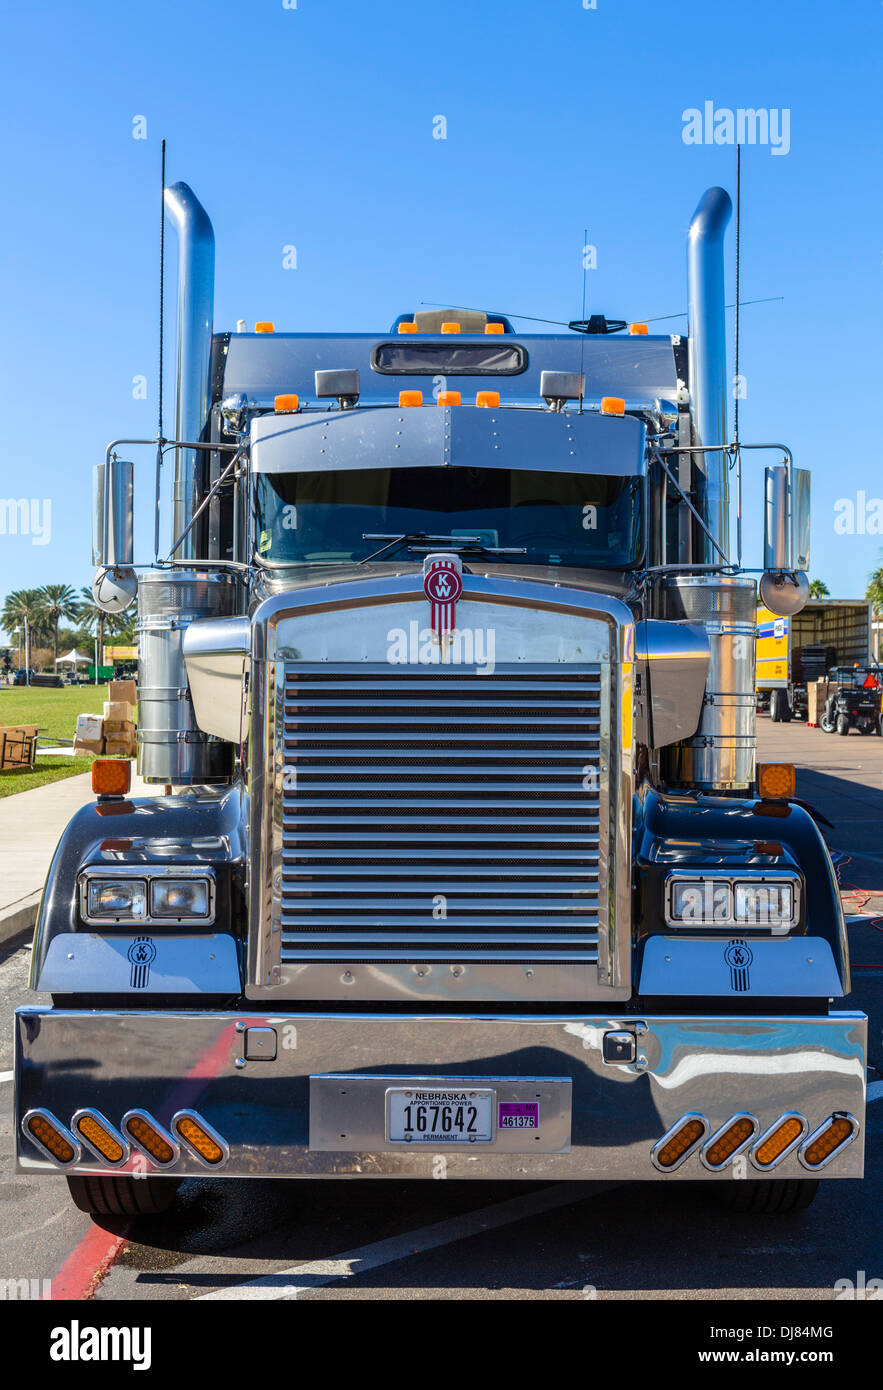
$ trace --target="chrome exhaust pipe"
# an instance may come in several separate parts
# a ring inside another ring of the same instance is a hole
[[[689,383],[695,445],[721,446],[727,443],[727,376],[724,265],[724,234],[732,212],[732,201],[724,189],[714,186],[704,193],[691,220],[688,235]],[[729,493],[727,460],[722,452],[695,455],[699,474],[699,510],[712,536],[725,554],[729,555]],[[706,536],[701,538],[703,553],[695,556],[697,562],[716,564],[721,559]]]
[[[210,362],[213,322],[214,266],[215,253],[214,234],[210,219],[189,185],[180,181],[165,189],[165,207],[176,229],[178,244],[176,414],[176,439],[199,441],[205,429],[210,407]],[[200,451],[176,450],[172,517],[172,544],[190,523],[199,500],[201,471]],[[177,559],[196,559],[196,537],[192,529],[176,551]]]

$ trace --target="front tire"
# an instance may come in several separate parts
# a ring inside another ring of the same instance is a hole
[[[774,1215],[788,1215],[807,1209],[815,1198],[819,1185],[819,1180],[781,1179],[780,1180],[736,1181],[726,1186],[721,1194],[728,1209],[740,1214]]]
[[[843,714],[838,714],[836,722],[836,731],[839,736],[847,736],[850,731],[850,722],[849,717]]]
[[[174,1204],[180,1180],[154,1177],[133,1178],[126,1176],[68,1176],[67,1181],[71,1198],[79,1209],[98,1217],[121,1216],[155,1216],[167,1210]]]
[[[787,690],[775,689],[771,692],[770,703],[770,717],[773,722],[790,722],[791,712]]]
[[[834,733],[836,728],[836,721],[833,710],[827,706],[819,721],[819,726],[823,732],[830,734]]]

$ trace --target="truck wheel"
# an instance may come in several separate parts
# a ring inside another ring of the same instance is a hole
[[[95,1177],[91,1176],[68,1176],[67,1181],[71,1198],[79,1209],[96,1216],[147,1216],[156,1215],[169,1209],[175,1200],[180,1180],[152,1176],[134,1179],[126,1176]]]
[[[838,714],[836,722],[836,731],[838,735],[847,736],[850,731],[850,722],[849,717],[843,714]]]
[[[815,1198],[819,1185],[819,1180],[781,1179],[737,1182],[727,1185],[722,1194],[725,1204],[730,1210],[740,1213],[767,1215],[786,1215],[807,1209]]]

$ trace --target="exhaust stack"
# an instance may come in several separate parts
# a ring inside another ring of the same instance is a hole
[[[176,229],[178,240],[176,419],[176,439],[198,441],[203,434],[210,407],[210,361],[213,321],[214,267],[215,250],[212,223],[190,186],[179,181],[165,190],[165,207]],[[172,544],[190,523],[198,503],[202,466],[198,450],[176,450],[172,521]],[[196,559],[196,536],[192,530],[175,553],[181,559]]]
[[[724,189],[714,186],[705,192],[695,211],[688,232],[689,381],[695,445],[720,446],[727,443],[727,380],[724,268],[724,236],[732,211],[731,199]],[[729,555],[729,495],[727,461],[722,452],[696,455],[700,487],[698,508],[708,528],[725,554]],[[717,563],[721,559],[707,537],[701,536],[702,552],[694,557],[698,562]]]

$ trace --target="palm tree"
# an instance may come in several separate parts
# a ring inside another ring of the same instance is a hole
[[[22,632],[27,628],[32,642],[45,632],[46,615],[40,600],[40,591],[33,589],[15,590],[7,596],[0,614],[0,624],[9,634],[19,628]]]
[[[826,584],[821,579],[813,579],[809,585],[809,598],[822,599],[830,597],[830,592]]]
[[[883,564],[870,574],[866,591],[866,596],[871,602],[875,612],[883,611]]]
[[[79,615],[79,605],[75,590],[68,584],[44,585],[38,592],[39,603],[42,611],[51,626],[53,635],[54,657],[56,664],[58,659],[58,631],[60,619],[76,620]]]

